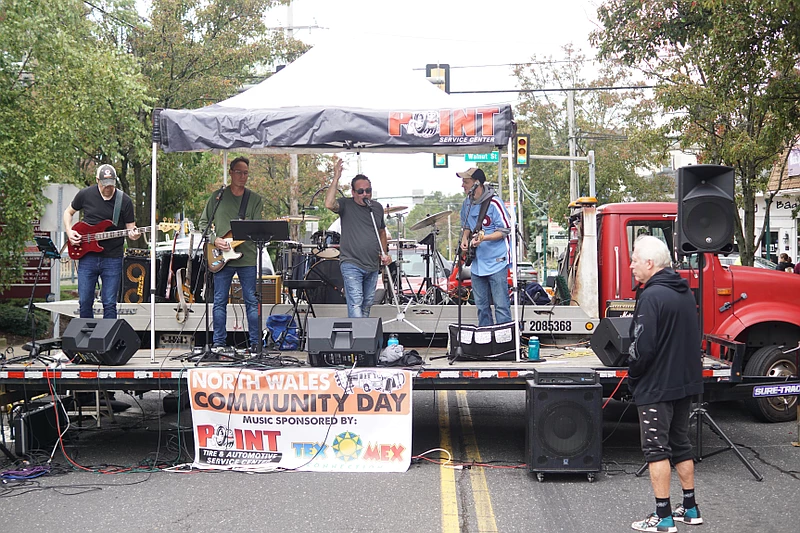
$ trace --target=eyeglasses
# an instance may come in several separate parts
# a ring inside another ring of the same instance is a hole
[[[249,171],[245,170],[244,171],[240,170],[234,170],[230,172],[233,174],[238,174],[244,176],[249,176]]]
[[[370,187],[368,188],[363,188],[357,189],[354,191],[358,194],[371,194],[372,192],[372,188]]]

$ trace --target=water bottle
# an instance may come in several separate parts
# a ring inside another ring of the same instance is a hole
[[[392,346],[398,345],[400,343],[396,334],[392,334],[389,338],[387,342],[387,347]]]
[[[539,360],[540,352],[540,345],[538,337],[534,336],[529,338],[528,347],[528,359],[532,361]]]

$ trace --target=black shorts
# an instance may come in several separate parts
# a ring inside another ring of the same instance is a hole
[[[689,437],[689,416],[691,405],[691,398],[687,397],[680,400],[637,406],[640,421],[641,445],[647,463],[669,459],[673,465],[693,458],[692,447]]]

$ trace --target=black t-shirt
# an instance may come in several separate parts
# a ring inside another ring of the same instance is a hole
[[[94,225],[105,220],[113,220],[114,207],[117,194],[123,194],[122,199],[119,218],[116,226],[112,225],[104,230],[111,231],[125,229],[127,224],[135,221],[132,201],[128,195],[118,189],[110,200],[104,200],[97,185],[93,185],[83,189],[77,193],[70,206],[77,211],[83,211],[83,220],[86,224]],[[99,243],[103,250],[100,255],[104,257],[121,257],[124,252],[124,243],[125,237],[104,240]]]

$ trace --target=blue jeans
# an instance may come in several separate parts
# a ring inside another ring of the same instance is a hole
[[[227,345],[227,309],[230,287],[234,274],[237,274],[242,291],[247,317],[249,336],[249,345],[258,344],[262,342],[259,336],[259,318],[258,305],[256,297],[256,266],[237,267],[231,266],[226,266],[214,275],[214,301],[212,317],[213,321],[213,344],[223,346]]]
[[[343,279],[348,310],[348,317],[352,318],[369,317],[370,309],[373,304],[379,273],[380,271],[368,272],[351,263],[344,262],[340,264],[340,268]]]
[[[502,269],[496,273],[486,276],[477,276],[473,274],[471,278],[473,293],[478,315],[479,326],[486,326],[511,322],[510,301],[508,295],[507,269]],[[494,301],[496,322],[492,320],[491,305]]]
[[[94,318],[93,304],[95,295],[95,289],[99,277],[101,281],[101,298],[103,306],[103,319],[117,319],[116,305],[121,283],[123,263],[123,257],[103,257],[95,253],[88,253],[78,261],[78,285],[80,318]]]

